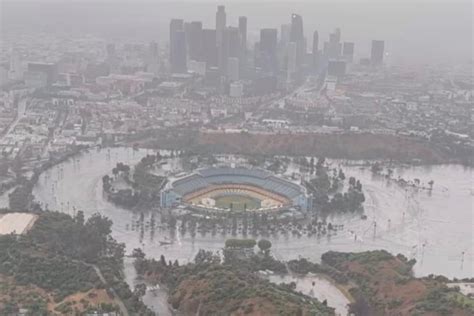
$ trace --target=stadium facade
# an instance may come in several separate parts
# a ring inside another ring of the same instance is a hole
[[[254,209],[262,211],[267,210],[287,209],[295,207],[307,212],[311,207],[311,199],[303,186],[294,183],[275,176],[268,172],[260,169],[252,169],[240,167],[233,168],[227,167],[219,167],[199,170],[192,174],[169,183],[161,192],[161,207],[167,208],[174,207],[181,205],[194,206],[211,210],[219,210],[219,206],[215,205],[215,199],[227,195],[240,196],[254,199],[259,201],[259,206]]]

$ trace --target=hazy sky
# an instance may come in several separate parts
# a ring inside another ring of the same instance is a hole
[[[305,35],[310,43],[312,32],[317,29],[320,34],[320,44],[336,26],[342,29],[342,40],[352,41],[356,42],[356,55],[363,56],[369,53],[371,39],[385,39],[388,51],[397,59],[424,61],[441,61],[454,62],[472,60],[473,42],[473,9],[471,0],[452,0],[448,1],[424,0],[320,0],[305,1],[237,0],[221,1],[199,0],[173,1],[157,0],[153,1],[79,0],[21,0],[9,1],[1,0],[2,32],[20,28],[26,32],[41,30],[51,32],[95,33],[111,41],[117,38],[129,38],[133,39],[167,41],[169,20],[174,17],[190,20],[202,20],[205,27],[215,27],[215,13],[217,4],[226,4],[228,25],[236,25],[238,16],[243,15],[248,17],[250,39],[256,39],[260,28],[269,27],[279,28],[281,24],[288,23],[292,12],[303,15]]]

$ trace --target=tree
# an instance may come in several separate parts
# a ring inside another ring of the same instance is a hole
[[[76,223],[77,223],[82,226],[84,225],[85,220],[84,216],[84,212],[81,210],[79,210],[76,215],[75,219]]]
[[[343,181],[344,179],[345,181],[345,175],[342,169],[339,169],[338,176],[339,179]]]
[[[262,240],[259,240],[257,246],[258,244],[259,249],[264,253],[268,253],[270,248],[271,248],[272,244],[269,240],[264,239],[260,239]]]
[[[317,163],[316,168],[319,169],[322,167],[323,167],[323,166],[325,162],[325,158],[323,157],[319,157]]]
[[[199,265],[200,264],[219,264],[220,262],[220,258],[219,256],[214,254],[212,251],[208,251],[201,249],[200,249],[197,254],[194,260],[195,263]]]
[[[160,263],[164,266],[166,266],[167,265],[166,260],[164,255],[161,255],[160,258]]]
[[[138,284],[136,284],[134,289],[134,293],[135,297],[139,298],[143,297],[146,293],[146,285],[142,283]]]
[[[143,249],[138,248],[134,248],[136,249],[133,249],[132,253],[132,257],[136,259],[144,259],[145,257],[145,253],[141,250]]]
[[[434,182],[435,181],[431,180],[428,182],[428,184],[430,188],[431,191],[433,188]]]

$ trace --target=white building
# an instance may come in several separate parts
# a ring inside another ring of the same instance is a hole
[[[243,95],[243,90],[244,88],[242,83],[240,82],[234,82],[230,84],[230,89],[229,93],[230,97],[241,98]]]

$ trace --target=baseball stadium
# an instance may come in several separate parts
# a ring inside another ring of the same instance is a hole
[[[192,174],[171,182],[161,191],[161,207],[168,208],[183,205],[200,210],[213,211],[229,211],[233,212],[254,211],[260,212],[267,211],[274,211],[296,207],[306,211],[310,206],[310,200],[304,187],[273,175],[266,171],[259,169],[251,169],[240,167],[233,168],[227,167],[200,169]]]

